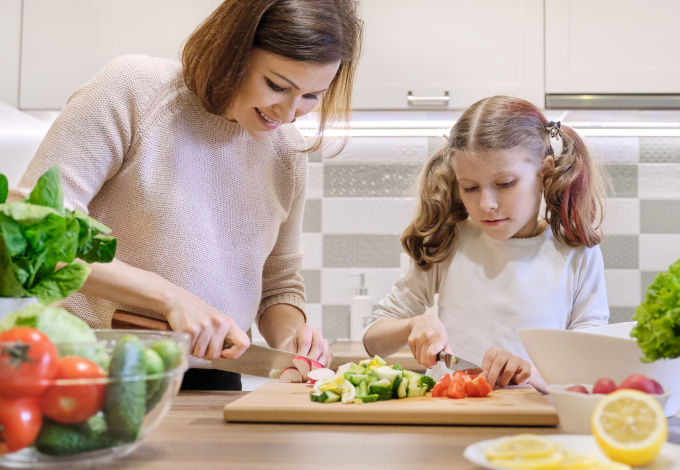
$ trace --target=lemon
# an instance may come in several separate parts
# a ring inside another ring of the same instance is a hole
[[[644,465],[654,460],[667,440],[667,421],[662,408],[655,398],[645,393],[635,390],[620,390],[607,395],[600,400],[593,414],[591,422],[592,432],[598,444],[607,457],[615,461],[634,466]]]
[[[592,466],[598,463],[596,457],[590,454],[576,454],[572,453],[565,456],[562,461],[560,467],[565,470],[593,470]]]
[[[622,463],[614,462],[609,462],[605,463],[601,462],[596,462],[582,469],[587,470],[631,470],[630,466]],[[561,467],[565,470],[569,470],[565,467]],[[579,467],[580,470],[583,467]]]
[[[521,434],[503,439],[491,447],[486,450],[486,457],[491,460],[496,459],[543,459],[550,458],[553,454],[557,447],[555,443],[544,437],[531,434]]]
[[[507,459],[496,459],[492,460],[492,463],[497,466],[510,469],[527,470],[557,470],[561,468],[561,464],[566,453],[561,449],[557,449],[551,453],[548,457],[542,458],[533,458],[529,459],[525,458]]]

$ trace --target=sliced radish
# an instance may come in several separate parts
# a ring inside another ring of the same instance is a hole
[[[333,377],[337,374],[330,369],[324,368],[319,368],[313,370],[309,372],[308,377],[310,383],[314,384],[315,382]]]
[[[311,370],[311,364],[308,358],[304,357],[294,357],[292,360],[295,366],[300,372],[302,375],[303,381],[306,381],[309,373]]]
[[[319,363],[319,362],[312,360],[311,361],[311,370],[314,370],[324,368],[324,366]]]
[[[302,383],[303,379],[302,375],[298,369],[294,367],[290,367],[283,370],[280,375],[279,379],[282,381],[296,383]]]

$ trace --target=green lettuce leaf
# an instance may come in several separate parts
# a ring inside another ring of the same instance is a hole
[[[0,212],[24,226],[32,225],[39,222],[49,215],[53,214],[58,216],[62,216],[59,212],[51,208],[22,202],[11,202],[9,203],[0,204]]]
[[[7,252],[7,248],[5,243],[3,237],[0,237],[0,297],[26,297],[28,294],[23,287],[21,282],[16,277],[11,259]]]
[[[8,196],[9,188],[8,180],[5,175],[1,174],[0,175],[0,204],[4,204],[5,203]]]
[[[680,357],[680,259],[670,266],[669,270],[658,275],[652,284],[647,290],[645,301],[637,307],[633,319],[638,322],[631,332],[631,337],[636,339],[638,344],[644,355],[641,361],[647,363],[655,361],[659,359]]]
[[[22,232],[22,226],[17,222],[0,212],[0,232],[6,243],[8,255],[12,257],[23,253],[27,246],[27,241]]]
[[[63,194],[60,179],[60,173],[56,165],[51,168],[39,178],[34,189],[30,194],[26,201],[27,202],[34,205],[49,207],[63,215]]]
[[[108,263],[112,261],[115,255],[117,243],[116,238],[98,234],[91,239],[91,243],[87,243],[78,254],[79,258],[89,263],[97,262],[102,263]],[[84,251],[87,247],[88,251]]]
[[[91,267],[82,263],[74,262],[65,266],[42,279],[33,287],[28,290],[29,294],[36,297],[44,304],[49,304],[65,298],[73,293],[77,292],[84,284],[91,271]]]

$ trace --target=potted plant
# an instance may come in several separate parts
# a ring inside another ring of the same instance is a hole
[[[0,173],[0,319],[12,312],[20,310],[30,303],[38,301],[46,305],[65,298],[81,288],[91,270],[87,263],[113,261],[116,249],[116,239],[107,235],[112,230],[78,210],[71,211],[63,207],[63,195],[58,167],[54,166],[40,177],[28,198],[20,202],[6,202],[8,193],[8,182],[6,177]]]

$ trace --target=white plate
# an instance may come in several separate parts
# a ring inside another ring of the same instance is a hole
[[[606,461],[607,459],[601,451],[592,435],[579,435],[558,434],[554,435],[542,435],[557,444],[579,453],[598,455]],[[680,446],[670,443],[665,443],[659,455],[652,463],[645,466],[635,467],[635,470],[641,469],[658,470],[680,470]],[[508,470],[502,467],[494,465],[488,461],[485,455],[486,450],[503,438],[481,441],[468,446],[465,450],[463,456],[473,463],[485,468],[493,470]]]

